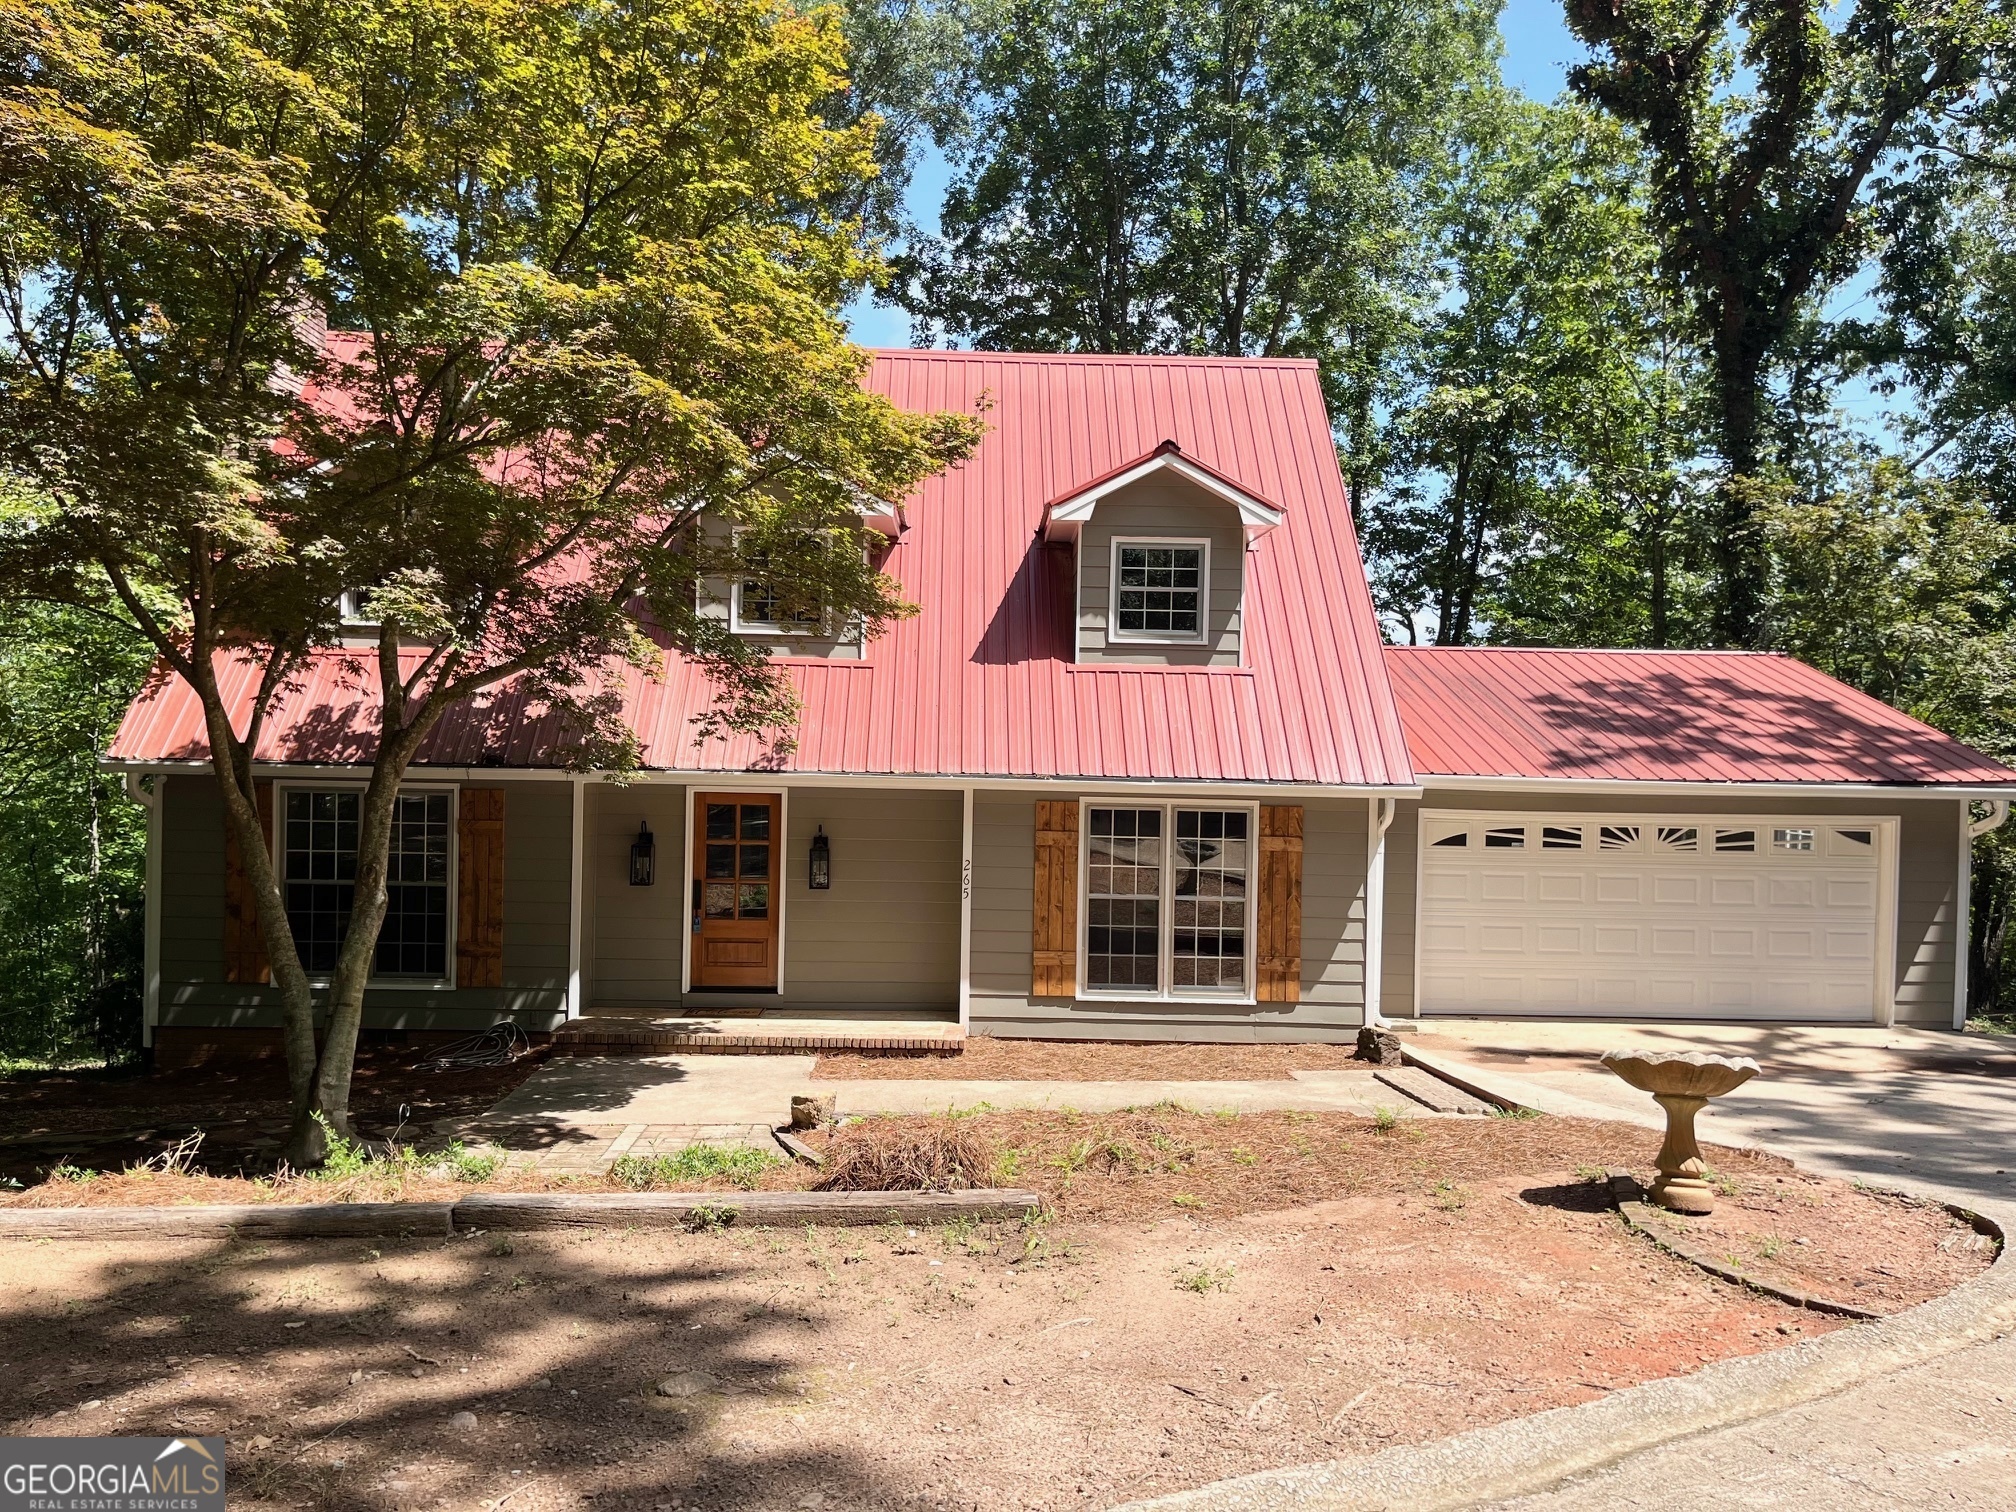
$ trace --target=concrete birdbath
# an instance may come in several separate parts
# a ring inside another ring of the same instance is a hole
[[[1706,1169],[1695,1134],[1695,1116],[1711,1099],[1725,1094],[1757,1075],[1760,1068],[1753,1059],[1692,1052],[1609,1051],[1601,1055],[1602,1064],[1633,1087],[1651,1094],[1667,1115],[1665,1137],[1656,1159],[1659,1175],[1650,1192],[1654,1200],[1672,1211],[1699,1216],[1714,1211],[1714,1192],[1703,1176]]]

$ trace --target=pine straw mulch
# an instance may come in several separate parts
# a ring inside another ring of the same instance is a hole
[[[1355,1070],[1369,1072],[1376,1068],[1355,1058],[1351,1045],[1312,1043],[1233,1044],[1180,1044],[1109,1041],[1053,1041],[976,1036],[967,1039],[962,1053],[951,1055],[890,1056],[853,1053],[822,1053],[813,1070],[814,1080],[1238,1081],[1288,1081],[1296,1070]]]
[[[1632,1125],[1575,1119],[1498,1117],[1379,1120],[1346,1114],[1281,1112],[1215,1114],[1164,1104],[1101,1115],[1031,1110],[856,1120],[805,1136],[827,1158],[824,1168],[779,1161],[756,1182],[760,1190],[959,1190],[990,1186],[1036,1190],[1059,1222],[1131,1224],[1179,1216],[1219,1222],[1347,1199],[1388,1198],[1399,1208],[1473,1214],[1486,1223],[1493,1191],[1526,1203],[1592,1213],[1609,1206],[1604,1168],[1621,1167],[1650,1182],[1659,1135]],[[1708,1146],[1721,1197],[1716,1214],[1704,1219],[1664,1218],[1690,1240],[1757,1275],[1820,1296],[1886,1311],[1937,1295],[1981,1272],[1995,1249],[1942,1209],[1813,1175],[1761,1151]],[[507,1168],[466,1180],[442,1157],[407,1152],[338,1178],[283,1173],[265,1178],[140,1169],[44,1182],[0,1204],[40,1207],[252,1202],[451,1201],[472,1191],[603,1191],[636,1189],[612,1174],[558,1175]],[[732,1181],[719,1179],[658,1181],[682,1190],[736,1191]]]

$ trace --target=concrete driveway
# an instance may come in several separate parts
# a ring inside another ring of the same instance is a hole
[[[1562,1115],[1626,1117],[1653,1127],[1663,1121],[1651,1101],[1602,1068],[1596,1058],[1607,1048],[1637,1048],[1749,1055],[1760,1063],[1762,1074],[1703,1113],[1701,1136],[1729,1145],[1761,1144],[1827,1174],[1877,1180],[1897,1178],[1962,1199],[2016,1200],[2016,1038],[1942,1031],[1861,1027],[1429,1019],[1409,1045],[1489,1077],[1508,1078],[1529,1090],[1532,1104]]]

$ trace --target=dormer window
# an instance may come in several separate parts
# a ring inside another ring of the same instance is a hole
[[[1111,626],[1113,639],[1139,642],[1201,644],[1205,638],[1205,597],[1209,576],[1210,546],[1207,540],[1154,540],[1116,537],[1113,541]]]
[[[736,632],[802,636],[819,634],[822,629],[822,618],[818,613],[806,614],[787,605],[771,584],[759,578],[747,578],[736,583],[733,594],[732,627]]]

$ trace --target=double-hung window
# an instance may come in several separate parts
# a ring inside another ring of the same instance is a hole
[[[441,981],[449,978],[450,898],[454,822],[452,794],[445,791],[402,792],[395,798],[387,876],[388,907],[376,946],[373,976]],[[306,969],[312,977],[332,974],[349,925],[354,901],[362,795],[359,789],[285,788],[280,842],[282,879],[288,916]]]
[[[1116,640],[1171,643],[1201,643],[1205,640],[1209,561],[1209,543],[1200,541],[1115,539],[1113,543],[1111,637]]]
[[[1252,988],[1251,878],[1255,821],[1253,809],[1175,805],[1123,806],[1087,803],[1081,825],[1084,841],[1084,990],[1091,995],[1250,997]]]

